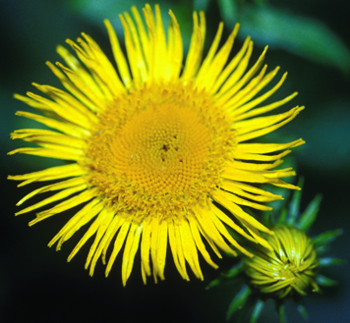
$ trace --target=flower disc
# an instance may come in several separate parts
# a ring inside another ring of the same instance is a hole
[[[191,87],[178,83],[173,85],[153,86],[135,91],[115,101],[102,118],[103,122],[97,127],[95,135],[90,138],[85,166],[89,169],[88,179],[91,185],[99,188],[101,197],[109,200],[126,214],[130,214],[140,223],[145,216],[155,216],[165,219],[173,216],[180,217],[186,214],[194,206],[207,204],[212,191],[220,185],[220,172],[223,164],[229,157],[228,153],[233,145],[231,128],[226,116],[205,93],[193,91]]]

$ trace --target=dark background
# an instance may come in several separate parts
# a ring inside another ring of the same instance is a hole
[[[88,247],[83,248],[69,264],[65,261],[80,235],[65,243],[60,253],[45,246],[74,213],[58,215],[31,228],[26,225],[34,217],[33,213],[16,218],[13,214],[18,210],[15,205],[20,198],[34,189],[36,184],[17,190],[15,183],[6,180],[7,174],[23,174],[57,164],[57,162],[38,157],[6,156],[7,152],[23,144],[9,140],[9,133],[15,129],[37,126],[34,122],[13,116],[16,110],[30,111],[30,108],[12,98],[14,92],[22,94],[32,90],[31,81],[63,88],[44,64],[47,59],[53,62],[60,59],[55,52],[56,44],[63,44],[67,37],[74,39],[83,31],[91,35],[111,58],[107,36],[101,20],[105,17],[110,18],[117,27],[117,14],[132,5],[132,1],[90,1],[95,7],[76,5],[85,1],[39,0],[1,0],[0,5],[0,47],[1,147],[2,165],[1,169],[2,209],[1,213],[0,322],[17,322],[24,319],[39,322],[104,321],[129,322],[135,321],[170,322],[224,322],[227,308],[234,294],[230,289],[219,288],[206,291],[205,286],[219,274],[205,263],[201,266],[206,280],[200,283],[193,275],[190,282],[183,281],[176,271],[171,259],[170,252],[165,272],[167,279],[156,286],[150,278],[147,286],[143,286],[137,261],[126,288],[121,285],[120,258],[116,262],[109,278],[104,278],[104,266],[99,264],[92,279],[83,268]],[[289,71],[289,76],[280,95],[297,90],[300,95],[292,103],[307,106],[297,119],[279,131],[280,142],[301,137],[308,143],[294,152],[298,175],[305,175],[302,208],[318,193],[322,193],[324,197],[319,215],[311,233],[318,233],[329,229],[343,228],[345,233],[333,243],[331,253],[335,257],[349,259],[350,227],[349,212],[350,148],[350,79],[347,67],[334,67],[276,46],[270,46],[266,61],[271,68],[280,64],[282,72]],[[328,268],[327,275],[341,282],[338,287],[324,290],[322,295],[309,293],[305,300],[311,322],[350,322],[349,316],[350,288],[349,284],[348,265]],[[349,48],[350,47],[349,2],[344,0],[332,1],[271,1],[267,4],[296,16],[310,17],[321,22]],[[170,6],[181,21],[186,21],[188,25],[184,26],[184,38],[190,38],[192,1],[159,1],[165,14]],[[217,3],[213,0],[207,6],[208,44],[221,18]],[[277,316],[270,302],[259,322],[277,322]],[[287,308],[290,323],[302,321],[295,309],[296,305],[290,304]],[[231,259],[216,260],[222,269],[228,268],[235,262]],[[254,52],[255,58],[262,49],[258,40]],[[110,11],[97,10],[102,2],[104,8],[110,6]],[[234,45],[239,49],[242,38]],[[202,1],[194,1],[195,5],[200,6]]]

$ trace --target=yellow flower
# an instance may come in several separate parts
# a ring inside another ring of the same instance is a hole
[[[154,280],[163,279],[168,240],[177,270],[184,279],[189,280],[186,268],[186,261],[197,278],[203,279],[198,256],[198,251],[211,266],[217,268],[206,249],[206,242],[220,258],[219,249],[235,255],[228,243],[247,255],[252,255],[234,240],[226,229],[225,224],[248,239],[271,249],[260,232],[271,233],[268,229],[243,210],[241,206],[267,210],[272,209],[263,204],[283,197],[255,187],[254,183],[266,183],[281,187],[296,189],[280,179],[295,174],[290,168],[275,170],[282,162],[281,158],[289,153],[291,148],[304,144],[301,139],[285,144],[244,143],[276,130],[296,117],[302,107],[296,107],[279,115],[259,116],[289,102],[297,93],[274,103],[262,105],[284,82],[286,74],[264,94],[259,94],[276,75],[278,68],[266,73],[267,66],[262,67],[266,48],[253,66],[247,69],[253,46],[249,37],[233,60],[228,60],[238,28],[238,24],[221,49],[217,51],[224,25],[220,24],[207,56],[202,60],[206,27],[204,12],[193,13],[194,25],[190,48],[184,66],[182,40],[179,26],[173,12],[168,12],[171,18],[167,36],[162,23],[160,8],[155,6],[155,15],[147,4],[143,10],[145,26],[136,7],[132,8],[133,20],[128,13],[120,16],[124,28],[127,59],[123,53],[109,20],[105,21],[117,67],[117,72],[95,41],[85,34],[75,42],[67,40],[80,60],[60,45],[57,50],[67,66],[57,62],[58,68],[49,62],[48,66],[66,88],[66,92],[48,85],[33,84],[37,89],[47,95],[49,99],[30,92],[26,96],[14,95],[20,100],[43,113],[44,115],[21,112],[16,114],[39,122],[54,130],[22,129],[12,133],[12,139],[20,139],[38,144],[39,148],[20,148],[9,153],[22,153],[71,161],[67,164],[23,175],[9,176],[10,179],[23,181],[19,186],[35,182],[56,181],[33,191],[22,199],[18,205],[38,194],[51,191],[57,193],[17,213],[22,214],[61,201],[49,209],[39,212],[30,225],[79,205],[84,205],[51,241],[49,247],[57,242],[57,250],[84,225],[90,222],[90,227],[69,256],[69,262],[90,237],[95,236],[85,266],[93,274],[97,260],[101,257],[108,275],[115,260],[123,245],[122,279],[124,286],[132,270],[136,252],[140,246],[142,276],[144,283],[153,270]],[[106,253],[114,238],[114,246],[107,262]],[[229,212],[234,220],[225,214]]]
[[[274,250],[270,251],[260,247],[253,258],[247,258],[245,262],[246,267],[245,272],[251,278],[250,281],[260,292],[270,294],[278,298],[284,298],[294,290],[301,295],[306,295],[306,290],[310,284],[315,292],[320,290],[315,280],[316,270],[319,264],[316,251],[311,238],[307,236],[305,232],[294,227],[289,227],[285,225],[279,225],[273,229],[274,235],[269,236],[267,240]]]

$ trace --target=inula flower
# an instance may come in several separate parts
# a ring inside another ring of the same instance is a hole
[[[326,232],[312,238],[308,236],[306,232],[312,224],[316,218],[321,200],[320,196],[316,196],[303,213],[299,213],[300,198],[301,194],[297,190],[288,208],[283,209],[277,220],[269,221],[269,226],[275,235],[268,236],[267,240],[273,250],[269,250],[260,246],[254,246],[252,250],[254,254],[253,258],[246,257],[236,266],[210,284],[209,288],[225,282],[236,282],[241,288],[230,304],[227,315],[229,319],[237,310],[244,309],[249,311],[248,307],[253,303],[252,315],[249,322],[253,323],[257,321],[267,299],[274,299],[279,312],[279,322],[286,322],[284,300],[288,298],[294,299],[298,304],[298,310],[306,319],[307,313],[301,297],[306,295],[309,290],[320,292],[320,286],[329,286],[337,283],[321,274],[322,267],[337,264],[342,264],[343,260],[322,256],[328,248],[328,244],[341,234],[342,230],[335,230]],[[239,314],[245,315],[244,310]]]
[[[235,248],[247,255],[251,255],[231,237],[225,226],[230,227],[246,238],[272,250],[261,232],[269,234],[270,230],[242,209],[242,206],[263,210],[272,209],[263,204],[283,197],[256,187],[260,183],[295,189],[295,186],[286,183],[281,179],[295,174],[290,168],[276,169],[282,162],[281,158],[289,153],[291,148],[303,144],[301,139],[286,143],[255,143],[249,141],[274,131],[295,118],[303,107],[297,107],[277,115],[260,116],[289,102],[297,93],[273,103],[263,104],[284,82],[286,74],[265,92],[260,93],[274,78],[279,68],[267,72],[267,66],[262,67],[266,49],[252,66],[247,68],[254,44],[248,37],[237,55],[230,61],[229,56],[238,30],[236,26],[222,47],[218,50],[223,28],[221,23],[208,53],[202,62],[206,26],[204,12],[193,14],[194,26],[187,58],[183,63],[183,47],[179,24],[171,11],[167,36],[163,26],[159,6],[155,6],[155,14],[148,4],[143,10],[145,24],[136,7],[132,8],[133,19],[128,13],[120,16],[125,35],[126,59],[110,22],[105,20],[117,68],[117,71],[94,40],[84,33],[77,41],[67,40],[76,55],[59,45],[57,51],[65,63],[46,64],[62,83],[66,91],[47,85],[32,84],[47,97],[28,92],[26,97],[19,95],[14,96],[43,114],[17,111],[17,115],[34,120],[52,129],[21,129],[14,132],[11,137],[38,144],[37,148],[22,148],[14,150],[9,154],[21,153],[65,160],[67,164],[23,175],[8,176],[11,180],[23,181],[19,186],[35,182],[51,181],[48,185],[38,188],[19,201],[19,206],[35,195],[47,192],[55,192],[52,196],[24,209],[16,214],[23,214],[57,202],[57,204],[39,212],[31,225],[79,205],[82,207],[48,245],[57,244],[57,250],[85,224],[89,223],[89,227],[68,258],[68,262],[90,238],[95,236],[87,257],[86,266],[92,276],[99,257],[106,265],[106,277],[123,246],[122,279],[124,285],[132,270],[136,254],[140,246],[141,270],[143,281],[153,272],[154,280],[163,279],[168,241],[176,268],[182,277],[189,281],[186,262],[196,277],[203,279],[198,256],[198,251],[211,266],[217,267],[205,247],[209,246],[219,258],[219,250],[236,255]]]

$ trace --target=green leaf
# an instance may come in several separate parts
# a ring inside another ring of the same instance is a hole
[[[252,5],[247,2],[243,2],[239,8],[234,14],[231,10],[237,10],[234,5],[234,0],[220,0],[219,3],[223,19],[230,28],[237,22],[241,22],[241,26],[239,35],[242,37],[251,36],[253,41],[262,46],[269,45],[275,48],[281,48],[310,60],[321,64],[335,67],[346,73],[350,72],[350,52],[341,39],[324,24],[317,20],[306,17],[300,16],[265,5]]]
[[[193,0],[193,7],[195,11],[206,11],[207,8],[210,1],[211,0]]]
[[[278,305],[279,321],[281,323],[287,323],[287,320],[285,312],[285,308],[284,304],[280,304]]]
[[[220,278],[218,278],[212,281],[206,286],[206,290],[208,290],[219,285],[221,281]]]
[[[295,221],[299,214],[300,206],[301,194],[301,190],[299,190],[294,192],[289,208],[289,210],[287,222],[288,225],[294,225]],[[298,184],[299,187],[302,187],[304,182],[304,178],[300,178]]]
[[[236,4],[234,0],[217,0],[221,16],[224,22],[231,28],[233,28],[238,21],[238,10]]]
[[[325,287],[335,286],[338,285],[338,282],[325,276],[321,275],[317,275],[316,278],[316,280],[317,284],[318,284]]]
[[[285,224],[286,222],[288,211],[287,209],[284,209],[282,210],[277,222],[279,224]]]
[[[327,258],[320,258],[319,261],[319,266],[326,266],[337,265],[341,265],[346,263],[346,261],[342,259],[330,257],[325,257]]]
[[[231,278],[235,276],[241,272],[242,272],[243,268],[243,267],[242,263],[239,263],[239,264],[231,268],[228,272],[224,273],[222,273],[222,275],[228,278]]]
[[[238,293],[235,297],[230,304],[228,309],[226,318],[227,320],[231,318],[232,315],[236,310],[241,308],[250,294],[251,290],[250,289],[247,285],[244,285],[243,287]]]
[[[300,304],[297,307],[298,312],[300,313],[302,317],[306,320],[308,319],[308,314],[306,309],[304,305]]]
[[[265,304],[266,303],[262,300],[260,299],[259,298],[254,307],[250,321],[250,323],[256,323],[258,319]]]
[[[307,231],[316,219],[319,209],[320,204],[322,199],[322,195],[317,195],[309,204],[306,209],[302,214],[297,224],[298,228],[304,231]]]
[[[330,243],[343,233],[343,230],[341,229],[335,229],[337,230],[328,231],[320,234],[313,238],[312,240],[316,248],[319,246],[324,246]]]

